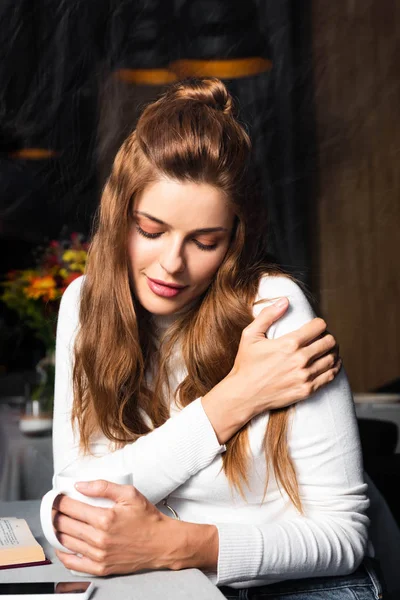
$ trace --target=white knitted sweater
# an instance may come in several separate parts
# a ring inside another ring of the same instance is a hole
[[[308,399],[297,404],[292,417],[288,441],[291,455],[296,468],[304,514],[300,515],[280,489],[271,472],[266,496],[263,502],[266,466],[262,442],[269,416],[267,412],[252,420],[249,429],[251,456],[249,463],[249,485],[245,500],[230,487],[223,471],[221,454],[226,450],[219,443],[199,399],[180,411],[171,400],[171,418],[162,426],[135,442],[113,452],[102,433],[92,440],[91,449],[94,456],[83,457],[78,453],[79,435],[71,426],[70,417],[72,402],[71,367],[73,360],[72,348],[79,323],[78,314],[83,277],[73,281],[64,294],[59,312],[56,349],[56,375],[53,442],[55,474],[73,463],[78,468],[89,463],[115,470],[132,472],[134,485],[152,502],[164,510],[160,502],[165,498],[183,521],[216,524],[219,534],[219,555],[217,572],[207,574],[215,584],[236,587],[256,586],[281,580],[323,575],[346,574],[355,569],[366,553],[368,519],[365,513],[369,503],[364,482],[359,440],[352,395],[343,369],[334,381]],[[259,298],[289,297],[289,310],[268,331],[267,338],[276,338],[298,328],[314,317],[313,312],[301,289],[286,277],[266,276],[260,281]],[[185,376],[185,368],[177,353],[173,362],[174,386]],[[160,330],[168,324],[168,318],[154,317]],[[255,307],[254,316],[262,310],[262,304]]]

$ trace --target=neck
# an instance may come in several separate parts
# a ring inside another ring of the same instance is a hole
[[[159,330],[165,330],[171,325],[181,316],[190,310],[196,303],[197,299],[196,299],[183,307],[176,312],[164,315],[160,315],[152,313],[151,318],[153,322]]]

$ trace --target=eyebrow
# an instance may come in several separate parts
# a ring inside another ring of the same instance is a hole
[[[202,228],[194,230],[190,233],[203,234],[223,231],[227,233],[228,229],[223,227],[212,227],[210,228]],[[139,211],[134,211],[134,214],[137,214],[145,217],[161,225],[162,225],[169,227],[171,226],[159,219],[145,212]]]

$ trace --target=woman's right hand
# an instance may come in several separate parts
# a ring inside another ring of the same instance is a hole
[[[274,322],[284,314],[290,302],[285,297],[273,304],[264,308],[251,324],[243,330],[235,362],[231,372],[202,399],[203,406],[214,428],[220,443],[224,443],[239,429],[252,418],[265,411],[285,407],[306,398],[334,379],[341,367],[341,360],[338,356],[337,344],[333,336],[326,331],[327,326],[323,319],[315,318],[297,330],[276,339],[267,339],[264,334]]]

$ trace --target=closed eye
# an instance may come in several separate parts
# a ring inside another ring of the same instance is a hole
[[[193,241],[197,247],[201,250],[206,251],[211,251],[217,248],[217,244],[208,245],[200,243],[198,240],[193,239]]]
[[[139,234],[147,238],[153,239],[157,238],[161,236],[163,232],[161,232],[151,233],[144,230],[137,224],[136,223],[136,228]]]
[[[156,239],[160,237],[164,232],[159,232],[151,233],[144,230],[137,224],[135,226],[139,234],[146,238],[151,239]],[[194,243],[200,250],[205,251],[211,251],[217,248],[217,244],[209,244],[211,245],[203,244],[194,238],[193,240],[192,240]]]

